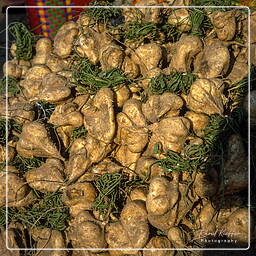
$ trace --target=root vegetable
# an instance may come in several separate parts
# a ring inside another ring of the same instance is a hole
[[[73,103],[69,102],[71,103],[66,103],[56,106],[51,116],[50,115],[49,123],[60,126],[66,126],[79,127],[83,125],[83,117],[81,113],[79,112],[78,107],[75,103]]]
[[[107,88],[102,88],[96,95],[93,100],[90,104],[86,104],[81,111],[84,116],[84,125],[88,131],[89,134],[95,138],[105,143],[110,143],[113,139],[116,129],[114,112],[113,105],[113,92]]]
[[[189,35],[185,35],[180,38],[180,39],[176,44],[175,48],[175,52],[172,57],[169,67],[174,70],[176,71],[183,72],[190,72],[191,70],[191,65],[194,57],[201,51],[203,46],[201,41],[198,37]]]
[[[25,178],[28,183],[28,185],[32,188],[44,193],[49,192],[54,192],[60,189],[64,186],[64,170],[63,172],[64,167],[59,159],[47,159],[45,163],[44,163],[38,168],[33,169],[25,173]]]
[[[19,155],[25,157],[29,158],[36,157],[49,157],[56,158],[62,160],[63,160],[63,158],[60,154],[56,147],[49,137],[49,133],[47,131],[45,126],[41,123],[35,121],[25,124],[23,127],[22,132],[19,137],[19,141],[17,143],[16,149]]]
[[[125,86],[122,86],[121,88],[116,91],[116,96],[117,106],[119,107],[123,107],[124,103],[130,98],[131,94],[131,92],[129,88]]]
[[[64,204],[70,207],[71,215],[73,216],[77,216],[81,211],[88,210],[92,210],[92,207],[94,202],[96,198],[96,191],[94,187],[91,183],[87,182],[83,182],[85,183],[76,183],[67,187],[64,191],[62,198]]]
[[[187,103],[189,108],[194,111],[196,112],[208,114],[208,115],[213,114],[223,114],[224,109],[222,97],[223,99],[223,97],[222,93],[224,88],[223,85],[222,81],[218,79],[197,79],[192,85],[190,89],[190,92],[187,98]]]
[[[124,57],[124,52],[121,47],[113,43],[109,44],[105,44],[107,45],[101,47],[99,54],[100,58],[100,63],[102,67],[102,70],[105,71],[109,70],[113,68],[121,68],[123,63]]]
[[[38,93],[31,98],[30,101],[45,101],[51,103],[58,103],[62,101],[67,99],[70,96],[71,92],[70,88],[67,86],[67,82],[65,78],[61,76],[54,73],[50,73],[45,76],[44,77],[40,86],[39,89]]]
[[[91,216],[88,212],[84,212],[77,216],[71,226],[71,229],[69,233],[69,237],[71,241],[74,248],[106,248],[107,245],[105,240],[103,228],[100,222],[99,222]],[[95,252],[99,252],[96,249]]]
[[[148,239],[149,231],[147,221],[147,214],[144,203],[140,201],[132,201],[127,203],[121,213],[120,221],[115,223],[111,223],[106,226],[106,240],[110,248],[142,248],[146,243]],[[132,254],[136,254],[136,250],[131,252]],[[126,253],[125,249],[122,253]]]
[[[154,256],[152,255],[159,256],[172,256],[176,253],[175,252],[174,250],[159,250],[161,248],[165,248],[165,249],[173,247],[170,241],[165,237],[153,237],[148,243],[146,246],[146,248],[152,248],[152,250],[143,251],[143,256]],[[158,250],[154,250],[154,248]]]
[[[143,113],[147,119],[148,120],[152,123],[154,123],[160,120],[160,118],[167,115],[168,116],[178,116],[179,112],[183,105],[183,103],[182,99],[178,96],[174,94],[170,93],[165,93],[161,95],[154,95],[150,96],[146,103],[142,104],[142,109]]]
[[[71,53],[73,46],[74,41],[79,32],[76,23],[72,21],[70,21],[61,26],[61,27],[58,31],[55,37],[53,47],[54,47],[53,52],[62,58],[67,58]]]
[[[186,248],[186,243],[184,233],[177,227],[173,227],[169,229],[168,234],[168,239],[172,242],[176,249],[177,248]]]
[[[137,162],[135,172],[142,178],[159,176],[163,175],[163,172],[161,168],[156,164],[153,163],[157,160],[151,157],[143,156],[139,158]]]
[[[47,228],[42,228],[44,229],[35,229],[31,230],[31,233],[33,238],[37,243],[36,247],[37,245],[38,252],[39,250],[38,256],[65,256],[67,255],[67,251],[61,250],[63,251],[53,250],[41,250],[39,249],[46,248],[54,249],[59,248],[66,248],[66,244],[64,239],[64,235],[60,232],[55,230],[51,230]]]
[[[5,161],[10,162],[14,159],[16,152],[15,148],[11,147],[12,146],[7,146],[7,150],[6,151],[6,147],[0,144],[0,163],[4,163]],[[8,155],[7,153],[8,151]]]
[[[148,213],[148,217],[150,224],[166,233],[171,226],[175,223],[177,215],[177,205],[179,197],[178,185],[176,181],[170,183],[166,178],[162,177],[155,177],[151,180],[149,188],[149,192],[147,196],[146,204]]]
[[[46,38],[42,38],[38,40],[36,44],[36,54],[32,61],[33,65],[42,64],[46,64],[47,59],[50,54],[52,50],[52,41],[50,39]]]
[[[149,44],[143,45],[137,48],[132,56],[132,60],[137,64],[141,67],[140,68],[142,75],[145,75],[148,71],[157,67],[161,66],[161,62],[163,57],[162,49],[161,46],[155,43],[151,43]]]
[[[220,76],[225,76],[227,73],[230,63],[230,54],[228,48],[220,41],[217,40],[215,41],[205,47],[203,51],[198,54],[194,62],[194,68],[195,66],[194,72],[201,78],[216,78]]]
[[[138,77],[140,73],[140,69],[138,64],[134,63],[132,59],[128,56],[125,56],[124,59],[122,66],[122,70],[126,73],[128,77],[133,78],[134,78]]]
[[[217,34],[217,36],[220,40],[224,41],[228,41],[233,39],[235,35],[236,31],[236,23],[235,10],[230,10],[232,11],[223,12],[219,11],[215,12],[211,15],[210,16],[211,20]]]
[[[17,174],[18,174],[18,170],[12,166],[8,166],[8,174],[5,172],[1,171],[0,174],[0,181],[1,179],[0,185],[1,183],[0,189],[1,193],[0,202],[0,206],[2,207],[6,205],[6,180],[7,178],[8,186],[8,199],[7,197],[9,207],[16,206],[23,206],[27,205],[27,202],[25,201],[23,199],[28,195],[30,191],[29,187],[26,184],[24,179],[19,177]],[[22,200],[24,204],[21,204]]]
[[[253,218],[251,223],[247,222],[249,221],[248,214],[248,209],[239,209],[237,210],[229,216],[227,224],[222,228],[228,232],[230,232],[231,236],[233,239],[237,239],[240,243],[248,244],[248,225],[252,232],[252,230],[253,224]]]
[[[46,63],[45,63],[49,69],[53,72],[60,72],[69,68],[70,62],[70,61],[66,59],[62,59],[62,58],[56,55],[52,54],[51,54],[47,56]]]
[[[155,145],[161,143],[163,152],[168,152],[166,151],[171,150],[176,152],[180,152],[184,145],[186,139],[188,135],[190,127],[190,123],[188,119],[183,117],[170,117],[168,118],[163,119],[158,123],[157,123],[152,127],[152,131],[153,133],[146,151],[145,153],[148,155],[155,156],[157,157],[157,154],[154,153],[154,149]],[[171,130],[168,128],[170,127],[174,128]]]
[[[184,32],[188,32],[191,28],[191,23],[190,19],[189,10],[187,9],[173,9],[168,18],[168,23],[175,26],[180,30],[178,31]]]
[[[209,118],[204,114],[198,113],[191,111],[187,111],[185,115],[185,117],[189,119],[190,120],[192,124],[192,128],[196,135],[199,136],[203,136],[204,134],[204,130],[206,127],[209,121]]]
[[[2,100],[0,104],[0,116],[3,118],[11,120],[15,120],[17,123],[22,124],[29,122],[33,120],[35,116],[34,107],[32,104],[26,102],[24,98],[20,97],[10,97],[7,99],[8,109],[8,113],[6,110],[6,104],[5,100]]]

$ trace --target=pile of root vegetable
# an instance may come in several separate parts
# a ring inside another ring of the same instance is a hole
[[[240,9],[128,8],[91,8],[81,14],[76,22],[71,21],[62,25],[53,41],[47,38],[37,38],[22,23],[13,23],[9,25],[10,39],[14,41],[10,48],[10,58],[4,67],[5,76],[1,81],[3,88],[8,82],[8,92],[2,92],[0,110],[1,142],[0,203],[1,208],[0,221],[0,248],[6,251],[4,255],[53,255],[57,256],[76,255],[126,255],[163,256],[180,255],[185,252],[170,250],[152,250],[156,248],[199,248],[220,246],[247,247],[249,229],[254,230],[253,215],[249,224],[247,202],[248,174],[246,102],[245,98],[248,88],[248,12]],[[6,205],[8,210],[8,244],[10,248],[39,248],[39,251],[9,251],[5,249],[6,219]],[[92,251],[43,251],[42,248],[96,248]],[[156,5],[155,1],[142,0],[138,6]],[[8,195],[6,199],[6,179],[8,184]],[[100,5],[110,5],[102,1]],[[112,248],[124,248],[119,251]],[[255,66],[250,69],[255,73]]]

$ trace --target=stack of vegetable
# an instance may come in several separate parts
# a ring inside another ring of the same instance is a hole
[[[121,255],[177,255],[181,253],[174,250],[159,250],[163,248],[184,248],[215,247],[218,242],[208,242],[212,239],[233,239],[232,246],[247,247],[249,229],[254,230],[253,218],[248,224],[247,194],[248,182],[246,139],[246,113],[243,106],[248,87],[248,14],[246,10],[232,9],[142,8],[148,5],[158,5],[156,0],[138,2],[139,8],[91,8],[82,13],[76,23],[71,21],[62,25],[53,42],[46,38],[37,38],[20,23],[10,24],[10,31],[15,41],[10,48],[11,59],[4,66],[5,77],[2,81],[2,87],[8,82],[8,92],[3,94],[0,108],[1,142],[0,203],[1,209],[0,222],[1,226],[0,241],[3,249],[5,241],[5,205],[8,210],[8,243],[10,248],[39,248],[38,252],[5,251],[6,255]],[[39,251],[43,248],[96,248],[92,251]],[[8,183],[8,205],[6,205],[6,175]],[[108,6],[108,2],[100,2],[101,5]],[[221,247],[228,246],[221,241]]]

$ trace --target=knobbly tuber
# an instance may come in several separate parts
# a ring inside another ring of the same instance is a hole
[[[224,89],[223,84],[223,82],[219,79],[197,79],[192,85],[190,89],[190,92],[187,98],[187,102],[189,109],[195,111],[195,112],[204,113],[209,115],[214,114],[223,114],[224,109],[223,108],[223,97],[222,93]]]
[[[160,3],[155,0],[144,0],[134,3],[137,8],[104,8],[111,3],[100,2],[103,6],[95,8],[96,1],[75,19],[62,24],[53,39],[24,34],[14,40],[10,48],[10,58],[4,66],[4,77],[1,81],[2,101],[0,105],[1,124],[0,158],[0,206],[0,242],[2,250],[5,234],[6,178],[8,173],[8,234],[11,247],[29,247],[38,249],[35,255],[78,256],[105,256],[144,255],[174,256],[180,254],[176,250],[221,246],[226,247],[226,242],[208,243],[209,239],[219,239],[221,229],[231,241],[228,246],[247,247],[248,229],[255,230],[254,214],[248,222],[248,207],[245,200],[248,187],[248,153],[245,148],[247,144],[247,116],[251,118],[252,129],[251,137],[255,138],[255,90],[251,92],[251,111],[248,115],[248,95],[246,100],[249,70],[253,89],[255,54],[252,54],[251,67],[248,66],[248,18],[245,10],[225,8],[184,8],[183,4],[192,5],[199,1],[179,0]],[[255,47],[255,34],[251,32],[251,52]],[[255,28],[255,12],[251,12],[251,27]],[[23,255],[23,252],[12,251],[13,256]],[[28,59],[21,54],[30,50]],[[168,8],[171,3],[181,8]],[[7,81],[8,85],[7,91],[3,90]],[[39,250],[43,248],[51,248],[56,250]],[[252,143],[252,156],[255,148]],[[11,255],[5,250],[4,255]]]
[[[22,133],[19,135],[19,139],[17,143],[16,149],[19,155],[30,158],[34,156],[39,157],[51,157],[63,160],[63,158],[60,154],[53,142],[50,140],[48,130],[47,132],[46,127],[42,123],[34,121],[23,126]]]
[[[33,169],[27,172],[26,171],[25,177],[30,187],[37,190],[41,192],[53,192],[60,189],[64,186],[64,170],[63,172],[64,167],[59,159],[52,159],[48,158],[45,163],[42,164],[39,168]]]

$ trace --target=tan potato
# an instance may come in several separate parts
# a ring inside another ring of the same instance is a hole
[[[70,61],[67,59],[63,59],[57,55],[51,54],[47,56],[46,63],[45,63],[49,69],[53,72],[60,72],[69,68],[70,64]]]
[[[137,187],[133,189],[130,193],[130,200],[135,201],[137,200],[146,202],[147,196],[147,192],[146,188],[142,187]]]
[[[90,172],[94,174],[102,175],[106,173],[117,173],[124,169],[123,168],[122,166],[116,163],[111,161],[111,159],[107,158],[105,159],[99,163],[91,167]]]
[[[162,168],[159,167],[158,164],[154,164],[156,160],[156,159],[151,157],[145,156],[143,156],[139,158],[136,164],[136,167],[135,172],[142,178],[150,177],[154,177],[164,175],[163,172]]]
[[[74,248],[106,248],[107,246],[105,239],[103,227],[101,223],[92,217],[89,213],[90,212],[81,212],[80,214],[76,216],[76,217],[71,224],[69,232],[69,238]],[[96,249],[94,252],[98,252]]]
[[[119,162],[124,166],[132,170],[135,170],[136,166],[136,163],[139,158],[140,158],[141,154],[142,153],[135,153],[130,151],[127,145],[122,145],[118,147],[114,153],[114,156],[118,162]]]
[[[170,227],[176,223],[178,211],[177,213],[178,200],[180,195],[178,188],[178,184],[176,180],[169,182],[166,178],[162,177],[155,177],[150,180],[149,192],[147,198],[146,203],[148,214],[148,219],[151,225],[161,230],[167,234]]]
[[[35,121],[23,125],[22,132],[19,136],[19,140],[16,147],[17,153],[21,156],[29,158],[36,157],[49,157],[56,158],[62,160],[64,160],[49,136],[49,133],[48,133],[44,124]]]
[[[20,83],[20,85],[23,89],[22,91],[25,97],[29,99],[34,97],[40,94],[42,81],[45,76],[50,73],[50,69],[46,66],[44,65],[35,65],[29,69],[26,74],[24,80],[23,79]]]
[[[142,104],[142,111],[146,118],[152,123],[154,123],[160,120],[163,116],[167,115],[168,117],[173,116],[178,116],[181,109],[183,105],[183,101],[180,97],[175,94],[171,93],[165,93],[161,95],[153,95],[149,97],[146,103]]]
[[[159,123],[155,123],[151,128],[151,130],[153,133],[146,151],[145,155],[155,156],[153,157],[159,158],[159,154],[154,152],[155,145],[160,143],[162,145],[162,149],[159,150],[163,151],[158,153],[168,152],[167,151],[167,150],[171,150],[179,153],[182,149],[189,133],[190,126],[190,122],[187,118],[181,117],[167,117],[169,118],[162,119]],[[173,127],[170,130],[169,127]]]
[[[59,159],[51,159],[49,158],[40,167],[30,170],[25,173],[25,178],[27,182],[30,187],[44,193],[49,192],[54,192],[60,189],[64,186],[64,170],[63,172],[64,167]]]
[[[161,66],[162,62],[163,54],[162,49],[160,45],[155,43],[151,43],[143,45],[142,45],[138,47],[132,55],[131,58],[135,64],[139,65],[141,72],[142,75],[146,75],[146,73],[150,70]]]
[[[152,7],[150,8],[141,8],[139,9],[141,13],[142,17],[142,20],[146,22],[152,22],[157,23],[161,22],[162,17],[161,16],[161,10],[160,8],[156,8]],[[142,0],[140,1],[135,3],[135,6],[157,6],[159,2],[156,0]]]
[[[23,71],[21,66],[19,66],[17,61],[14,59],[15,60],[10,60],[6,62],[5,63],[3,66],[3,72],[5,76],[16,78],[18,79],[21,78],[24,71]]]
[[[192,128],[196,135],[202,137],[204,134],[204,130],[206,127],[209,121],[209,117],[208,119],[207,115],[201,113],[197,113],[192,111],[187,111],[185,115],[185,117],[189,119],[190,120],[192,124]]]
[[[147,250],[143,251],[143,256],[174,256],[175,252],[175,250],[159,250],[160,249],[163,248],[168,249],[166,248],[171,248],[173,247],[172,244],[168,238],[164,237],[156,237],[158,236],[151,238],[147,245],[146,244],[146,248],[152,248],[152,250]],[[158,250],[154,250],[154,248],[157,249],[158,249]]]
[[[26,80],[38,80],[42,81],[42,80],[45,76],[46,75],[50,73],[50,69],[46,66],[44,65],[35,65],[29,69],[26,74],[25,79]]]
[[[56,128],[56,133],[57,131],[58,136],[62,142],[65,148],[68,148],[71,142],[70,140],[72,135],[72,131],[75,129],[71,126],[69,125],[67,126],[61,126]]]
[[[66,165],[65,173],[70,183],[71,182],[75,181],[86,172],[88,168],[91,164],[91,161],[88,156],[88,152],[86,146],[86,140],[81,138],[75,140],[70,149],[70,156],[68,161]]]
[[[79,112],[78,107],[79,106],[72,102],[66,102],[55,107],[54,111],[53,112],[50,117],[49,122],[55,125],[62,126],[66,126],[79,127],[83,125],[83,117],[81,113]]]
[[[185,235],[180,228],[176,227],[171,227],[168,232],[168,238],[174,246],[176,248],[186,248],[186,240]]]
[[[109,223],[106,227],[106,240],[108,244],[109,248],[141,248],[145,246],[148,239],[149,231],[147,220],[147,214],[144,203],[141,201],[131,201],[126,204],[121,213],[120,221],[113,223]],[[138,250],[131,251],[123,249],[122,254],[136,254]]]
[[[101,47],[99,53],[100,63],[103,71],[105,71],[109,70],[113,68],[121,68],[123,63],[124,57],[124,52],[121,47],[115,44],[116,43],[110,43],[112,44],[107,44],[105,45],[101,44]]]
[[[233,39],[235,35],[236,31],[236,23],[235,10],[231,10],[229,11],[224,11],[226,12],[218,11],[214,12],[210,15],[209,16],[211,19],[213,25],[217,34],[217,36],[220,40],[224,41],[228,41]]]
[[[124,103],[131,97],[131,93],[130,89],[126,86],[125,85],[123,86],[115,92],[116,96],[117,106],[119,107],[123,107]]]
[[[243,62],[241,62],[237,60],[234,64],[231,71],[227,77],[231,82],[232,83],[236,83],[240,81],[245,77],[248,75],[248,64]]]
[[[84,125],[90,135],[95,138],[105,143],[109,143],[112,141],[116,131],[115,118],[113,106],[113,92],[108,88],[102,88],[95,96],[92,101],[84,106],[81,111],[84,116]]]
[[[250,229],[252,233],[252,229],[254,224],[253,216],[252,215],[251,222],[250,224],[249,221],[249,216],[248,212],[249,212],[247,208],[242,208],[237,210],[230,215],[228,219],[228,222],[224,225],[223,229],[229,232],[229,236],[230,238],[238,240],[238,243],[247,245],[248,243],[249,233],[249,229]]]
[[[85,104],[86,104],[90,97],[90,95],[88,94],[82,94],[84,95],[80,95],[76,96],[72,102],[77,105],[80,110]]]
[[[143,127],[147,125],[146,119],[145,118],[142,112],[142,104],[140,101],[133,99],[129,99],[131,100],[126,101],[123,107],[123,113],[127,115],[132,121],[135,125],[139,127]]]
[[[138,64],[134,63],[134,62],[129,56],[125,56],[124,59],[122,66],[122,70],[126,73],[127,77],[134,78],[138,77],[140,73],[140,69]]]
[[[148,141],[148,132],[147,128],[141,127],[136,126],[132,120],[127,115],[123,113],[119,113],[117,116],[117,123],[118,125],[117,136],[114,141],[120,145],[122,145],[127,146],[128,150],[134,153],[138,153],[142,152],[146,145]]]
[[[191,22],[189,13],[189,9],[184,9],[178,8],[180,9],[173,9],[169,16],[168,17],[168,23],[178,28],[179,31],[184,32],[188,32],[191,28]]]
[[[7,145],[7,152],[6,150],[6,146],[0,144],[0,164],[6,162],[11,162],[14,158],[16,154],[16,152],[15,148]],[[8,151],[8,155],[7,153]]]
[[[87,151],[88,155],[88,157],[92,163],[96,163],[101,161],[102,160],[114,149],[114,145],[112,144],[108,144],[96,139],[89,135],[87,135],[85,139],[85,147]]]
[[[1,194],[0,201],[0,207],[2,207],[6,205],[6,180],[7,178],[8,186],[8,199],[7,197],[9,207],[21,206],[25,206],[29,203],[25,201],[27,200],[22,200],[29,194],[30,190],[24,179],[19,177],[18,175],[18,171],[15,167],[9,166],[8,167],[8,175],[7,172],[3,171],[0,172],[0,196]]]
[[[151,181],[150,183],[149,190],[146,203],[148,214],[157,215],[162,215],[166,213],[171,209],[172,209],[177,202],[179,195],[177,187],[171,185],[173,184],[169,183],[167,179],[163,177],[154,177]]]
[[[78,215],[81,211],[88,210],[92,210],[92,207],[94,202],[96,198],[96,191],[94,187],[91,183],[87,182],[80,183],[78,182],[74,184],[67,187],[64,191],[62,196],[62,200],[64,204],[70,207],[70,214],[74,217]]]
[[[12,57],[16,57],[17,45],[14,43],[11,44],[10,53]]]
[[[88,57],[88,58],[93,64],[97,64],[99,62],[100,58],[99,53],[100,37],[100,33],[96,32],[94,29],[87,27],[85,28],[84,29],[84,33],[81,34],[78,38],[75,45],[77,53],[82,57]]]
[[[195,112],[204,113],[209,115],[214,114],[223,114],[224,109],[223,102],[223,97],[222,93],[224,89],[223,83],[221,80],[217,79],[197,79],[191,86],[190,91],[187,98],[187,104],[190,110],[192,110]]]
[[[74,41],[79,31],[75,22],[71,21],[70,21],[63,24],[58,31],[55,37],[53,46],[54,46],[53,52],[62,58],[66,58],[71,54],[73,46]]]
[[[179,41],[176,43],[175,48],[175,53],[174,53],[169,66],[172,69],[176,71],[183,72],[190,72],[191,70],[191,65],[194,58],[202,49],[203,46],[201,41],[198,37],[190,35],[182,35]]]
[[[52,41],[48,38],[41,38],[37,41],[36,46],[36,54],[33,59],[32,62],[33,65],[40,64],[46,64],[46,61],[52,50]]]
[[[194,64],[194,73],[198,75],[201,78],[216,78],[220,76],[224,76],[226,75],[229,68],[230,62],[230,54],[228,49],[221,41],[217,40],[213,40],[213,42],[208,45],[205,46],[204,50],[199,53],[195,59]]]
[[[16,240],[20,238],[20,237],[17,236],[17,230],[10,228],[8,229],[8,240],[6,241],[7,236],[6,233],[7,231],[5,230],[1,227],[0,230],[0,251],[3,256],[21,256],[19,249],[20,245],[19,246]],[[11,249],[15,249],[16,250],[9,250]],[[7,244],[7,248],[6,246]],[[8,249],[9,247],[10,249]]]
[[[33,238],[36,242],[36,247],[38,250],[38,256],[66,256],[68,252],[69,251],[61,250],[55,250],[58,248],[66,248],[66,243],[64,239],[64,235],[59,231],[46,228],[38,229],[40,228],[36,228],[30,231]],[[43,248],[56,249],[54,250],[39,250]]]
[[[9,119],[15,120],[17,123],[22,124],[32,121],[35,117],[34,106],[26,101],[23,97],[10,97],[7,99],[8,109],[8,113],[6,110],[6,102],[4,98],[1,99],[0,106],[0,114],[1,118]]]
[[[31,101],[45,101],[51,103],[58,103],[62,101],[67,99],[71,94],[71,89],[67,86],[68,84],[65,78],[61,76],[54,73],[50,73],[45,76],[44,77],[40,86],[39,91],[36,96],[35,94],[30,100]]]

